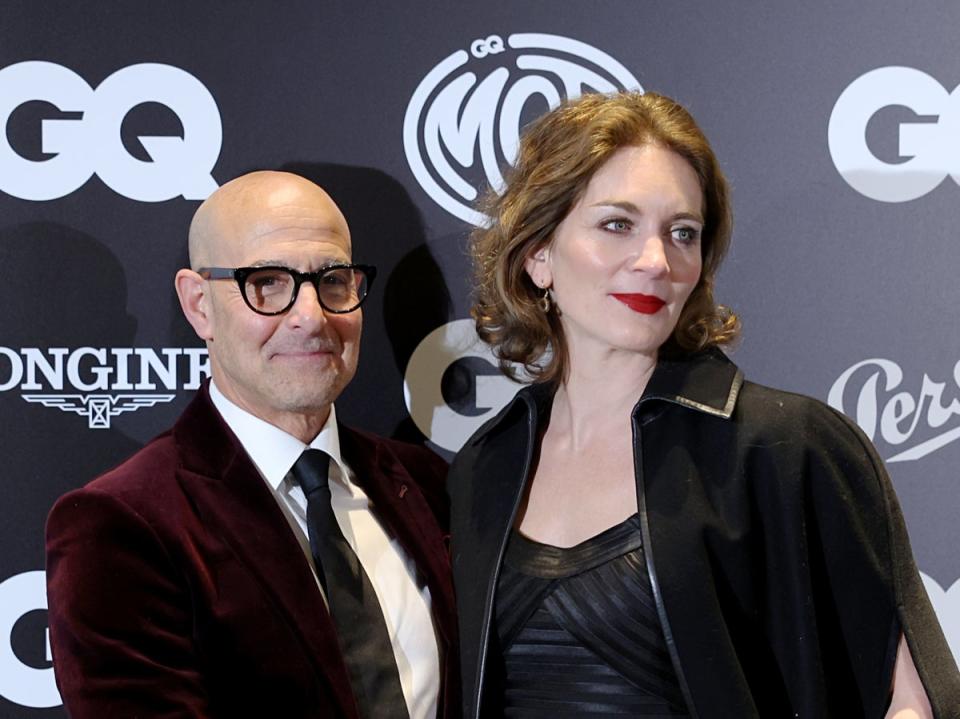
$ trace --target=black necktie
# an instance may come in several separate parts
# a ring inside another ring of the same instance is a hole
[[[319,578],[324,588],[330,612],[335,624],[361,717],[365,719],[409,719],[394,654],[381,608],[373,587],[358,558],[342,534],[331,505],[331,495],[328,481],[329,455],[319,450],[306,449],[292,468],[293,476],[302,488],[307,499],[307,521],[309,542]]]

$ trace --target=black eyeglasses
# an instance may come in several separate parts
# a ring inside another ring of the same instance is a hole
[[[344,314],[357,310],[365,300],[377,272],[374,266],[358,264],[333,264],[312,272],[301,272],[284,266],[266,266],[233,268],[201,267],[196,271],[206,280],[231,279],[236,281],[247,305],[256,313],[269,316],[281,314],[289,310],[295,302],[301,285],[306,281],[310,282],[316,290],[320,305],[325,311],[336,314]]]

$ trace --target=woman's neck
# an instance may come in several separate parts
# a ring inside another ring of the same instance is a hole
[[[633,352],[608,351],[590,356],[571,354],[566,377],[557,390],[551,414],[551,429],[567,436],[574,448],[588,445],[596,436],[608,433],[612,427],[622,428],[629,419],[630,413],[644,390],[656,365],[656,357]]]

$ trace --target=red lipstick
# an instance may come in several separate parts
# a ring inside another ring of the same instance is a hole
[[[645,314],[653,314],[659,311],[667,303],[662,299],[653,295],[648,295],[641,293],[612,293],[613,297],[634,311]]]

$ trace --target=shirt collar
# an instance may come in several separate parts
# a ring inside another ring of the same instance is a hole
[[[328,418],[316,437],[307,445],[297,438],[243,409],[226,397],[211,379],[209,386],[209,394],[214,405],[271,488],[276,491],[304,450],[308,447],[326,452],[340,471],[331,473],[331,479],[342,481],[350,488],[349,471],[342,458],[335,407],[331,404]]]

